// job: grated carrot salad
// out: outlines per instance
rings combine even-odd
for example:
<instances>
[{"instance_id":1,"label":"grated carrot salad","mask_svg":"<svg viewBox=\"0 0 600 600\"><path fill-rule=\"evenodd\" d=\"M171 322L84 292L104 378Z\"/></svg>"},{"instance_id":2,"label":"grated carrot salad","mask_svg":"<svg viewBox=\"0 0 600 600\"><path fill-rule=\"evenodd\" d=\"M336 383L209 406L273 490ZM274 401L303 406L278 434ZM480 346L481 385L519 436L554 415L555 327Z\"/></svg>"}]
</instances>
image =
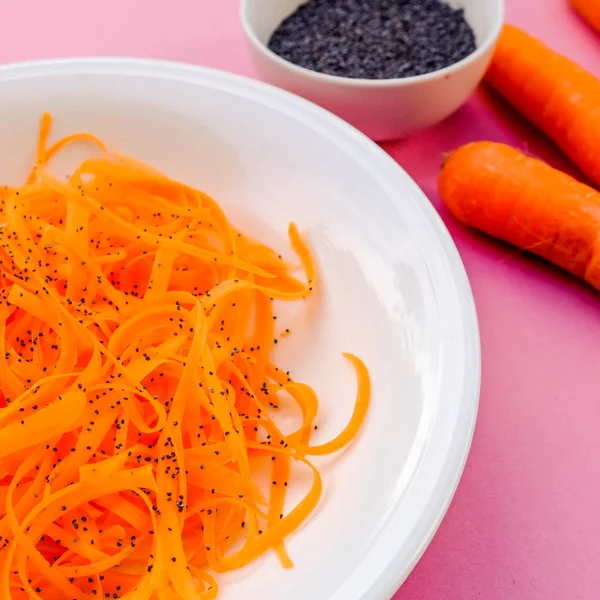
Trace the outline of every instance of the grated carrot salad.
<instances>
[{"instance_id":1,"label":"grated carrot salad","mask_svg":"<svg viewBox=\"0 0 600 600\"><path fill-rule=\"evenodd\" d=\"M284 567L293 566L283 542L316 509L322 490L321 478L308 457L339 451L356 437L369 405L370 385L367 369L356 356L345 354L357 373L358 391L354 412L346 428L328 444L310 444L319 403L314 391L273 364L270 356L275 338L272 300L292 301L307 298L316 282L315 263L295 224L289 227L290 241L304 268L305 281L273 250L234 228L216 202L207 195L177 182L128 157L109 153L101 142L89 134L76 134L49 145L51 118L46 114L42 119L35 166L23 186L0 190L0 598L49 600L99 598L208 600L217 596L217 573L238 569L270 550L276 552ZM96 144L100 157L85 160L66 181L50 173L46 163L67 145L84 141ZM313 473L312 487L291 511L286 505L286 493L293 482L292 463L301 463ZM279 406L294 401L301 410L303 420L297 431L285 435L277 425ZM269 471L268 490L258 480L266 460Z\"/></svg>"}]
</instances>

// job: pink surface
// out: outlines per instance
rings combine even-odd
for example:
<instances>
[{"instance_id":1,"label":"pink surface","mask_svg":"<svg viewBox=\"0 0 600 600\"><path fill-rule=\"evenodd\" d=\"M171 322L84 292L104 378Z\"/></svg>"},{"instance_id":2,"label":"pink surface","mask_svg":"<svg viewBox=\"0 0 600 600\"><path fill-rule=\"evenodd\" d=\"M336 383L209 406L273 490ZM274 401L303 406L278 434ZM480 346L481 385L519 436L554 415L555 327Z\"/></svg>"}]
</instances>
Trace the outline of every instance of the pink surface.
<instances>
[{"instance_id":1,"label":"pink surface","mask_svg":"<svg viewBox=\"0 0 600 600\"><path fill-rule=\"evenodd\" d=\"M597 495L600 491L600 308L599 296L556 270L455 225L440 205L435 184L442 154L467 141L486 139L505 141L565 166L553 147L488 92L482 89L467 105L441 125L408 140L383 145L419 183L446 220L460 250L472 282L480 320L483 360L481 409L472 451L456 497L435 539L395 600L596 600L600 595L600 517ZM182 60L246 74L252 73L242 40L235 0L3 0L0 7L3 31L0 41L0 62L79 55L124 55ZM569 11L567 0L508 0L508 21L523 26L600 75L600 40Z\"/></svg>"}]
</instances>

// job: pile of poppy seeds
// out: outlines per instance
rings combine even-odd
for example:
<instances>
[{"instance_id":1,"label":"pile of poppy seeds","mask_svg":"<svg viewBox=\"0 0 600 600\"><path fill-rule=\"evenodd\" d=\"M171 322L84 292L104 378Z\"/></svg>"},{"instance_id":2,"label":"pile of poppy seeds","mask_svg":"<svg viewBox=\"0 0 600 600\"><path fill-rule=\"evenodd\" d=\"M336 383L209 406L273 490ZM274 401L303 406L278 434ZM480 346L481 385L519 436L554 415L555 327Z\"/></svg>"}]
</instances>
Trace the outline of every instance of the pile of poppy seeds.
<instances>
[{"instance_id":1,"label":"pile of poppy seeds","mask_svg":"<svg viewBox=\"0 0 600 600\"><path fill-rule=\"evenodd\" d=\"M460 61L476 50L475 36L461 9L455 9L439 0L310 0L282 22L270 38L268 46L277 55L299 66L322 73L349 78L390 79L420 75L441 69Z\"/></svg>"}]
</instances>

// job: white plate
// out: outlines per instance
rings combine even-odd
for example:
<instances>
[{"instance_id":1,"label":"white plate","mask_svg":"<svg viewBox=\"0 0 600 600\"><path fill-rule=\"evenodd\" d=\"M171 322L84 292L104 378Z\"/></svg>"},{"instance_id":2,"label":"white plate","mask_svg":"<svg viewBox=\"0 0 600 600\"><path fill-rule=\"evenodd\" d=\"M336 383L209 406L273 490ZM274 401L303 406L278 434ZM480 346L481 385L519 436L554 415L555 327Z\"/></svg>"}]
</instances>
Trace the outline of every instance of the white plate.
<instances>
[{"instance_id":1,"label":"white plate","mask_svg":"<svg viewBox=\"0 0 600 600\"><path fill-rule=\"evenodd\" d=\"M193 67L149 61L88 59L9 66L0 69L0 182L18 183L31 163L40 114L47 109L56 116L55 135L86 129L100 135L110 146L151 163L171 175L207 191L231 209L232 216L284 243L285 225L293 219L308 236L318 258L325 283L320 295L307 303L304 315L292 315L292 335L282 344L281 357L297 377L315 385L322 398L321 437L332 437L349 417L354 399L354 379L339 353L345 350L361 355L371 370L374 397L368 421L358 441L342 456L321 461L326 494L317 513L288 543L297 568L284 572L273 556L222 580L222 600L387 600L408 574L430 541L454 493L468 452L478 405L480 362L476 317L470 288L458 254L444 226L420 189L395 162L364 136L324 110L275 88L223 73Z\"/></svg>"}]
</instances>

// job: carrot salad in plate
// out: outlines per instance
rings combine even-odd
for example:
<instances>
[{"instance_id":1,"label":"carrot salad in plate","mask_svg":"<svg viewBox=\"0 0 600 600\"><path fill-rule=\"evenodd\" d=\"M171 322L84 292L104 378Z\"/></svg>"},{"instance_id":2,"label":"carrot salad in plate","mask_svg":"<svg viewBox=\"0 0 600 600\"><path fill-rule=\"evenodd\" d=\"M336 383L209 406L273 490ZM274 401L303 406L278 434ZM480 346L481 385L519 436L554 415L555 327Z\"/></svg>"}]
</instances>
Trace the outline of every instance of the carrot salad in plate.
<instances>
[{"instance_id":1,"label":"carrot salad in plate","mask_svg":"<svg viewBox=\"0 0 600 600\"><path fill-rule=\"evenodd\" d=\"M314 261L296 226L289 225L289 240L304 269L303 277L274 250L237 230L211 196L172 180L134 159L109 152L97 138L82 132L49 144L50 115L43 115L34 168L22 186L1 188L0 204L0 598L44 600L106 598L141 600L206 600L218 596L218 573L240 568L270 550L276 553L284 567L293 566L283 542L317 508L323 484L310 457L337 452L354 439L365 417L370 399L369 373L359 358L345 354L357 375L358 389L354 412L346 428L332 441L317 446L311 439L319 406L314 390L271 362L275 329L272 302L306 299L317 282ZM84 160L67 180L56 177L46 166L67 144L95 143L99 157ZM285 495L294 484L292 463L312 471L312 486L296 505L288 508ZM296 431L283 434L277 418L291 403L301 410L302 420ZM268 466L268 486L257 474Z\"/></svg>"}]
</instances>

